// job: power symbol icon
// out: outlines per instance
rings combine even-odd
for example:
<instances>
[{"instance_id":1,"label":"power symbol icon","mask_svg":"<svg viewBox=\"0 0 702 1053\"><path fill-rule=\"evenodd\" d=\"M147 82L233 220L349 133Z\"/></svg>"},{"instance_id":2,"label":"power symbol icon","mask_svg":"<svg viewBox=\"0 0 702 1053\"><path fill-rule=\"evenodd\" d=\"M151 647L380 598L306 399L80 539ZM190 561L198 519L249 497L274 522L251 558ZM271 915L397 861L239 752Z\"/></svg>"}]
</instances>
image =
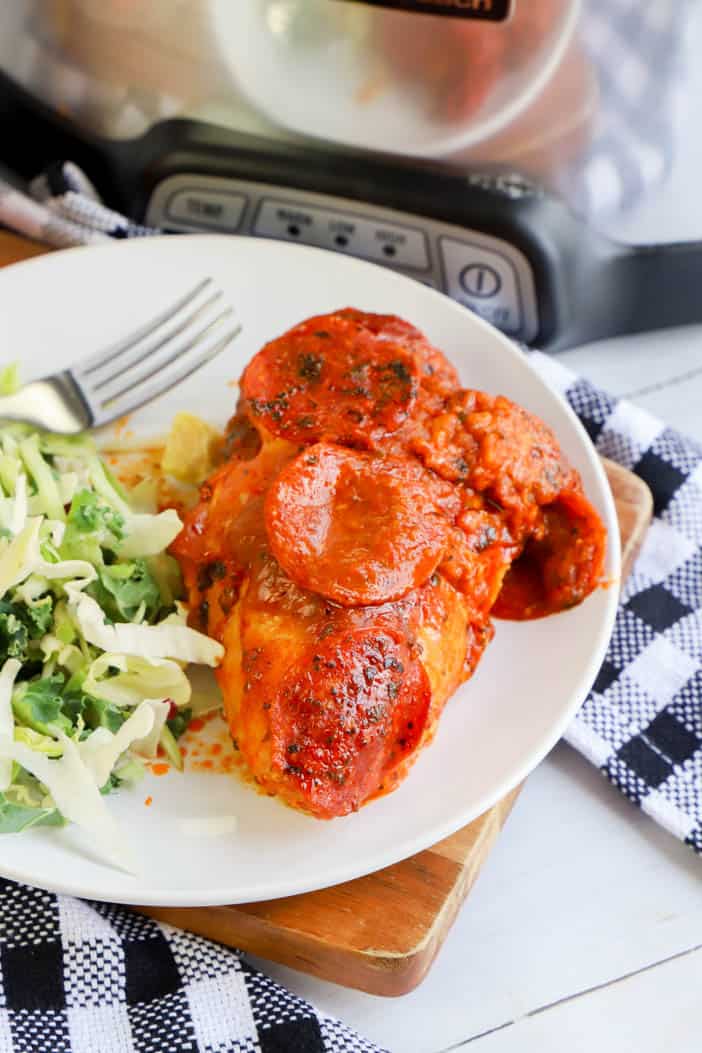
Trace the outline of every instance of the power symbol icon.
<instances>
[{"instance_id":1,"label":"power symbol icon","mask_svg":"<svg viewBox=\"0 0 702 1053\"><path fill-rule=\"evenodd\" d=\"M460 272L459 279L461 285L465 292L474 297L487 299L493 297L499 293L502 283L500 276L494 268L482 263L475 263L467 266Z\"/></svg>"}]
</instances>

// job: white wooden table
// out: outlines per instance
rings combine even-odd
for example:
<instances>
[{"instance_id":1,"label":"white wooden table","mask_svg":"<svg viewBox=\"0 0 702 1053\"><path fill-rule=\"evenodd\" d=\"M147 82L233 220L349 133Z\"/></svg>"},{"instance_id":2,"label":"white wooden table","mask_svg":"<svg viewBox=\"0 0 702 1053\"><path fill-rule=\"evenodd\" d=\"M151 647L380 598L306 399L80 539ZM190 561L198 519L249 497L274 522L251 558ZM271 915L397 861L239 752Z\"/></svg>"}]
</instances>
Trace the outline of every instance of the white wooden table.
<instances>
[{"instance_id":1,"label":"white wooden table","mask_svg":"<svg viewBox=\"0 0 702 1053\"><path fill-rule=\"evenodd\" d=\"M345 990L265 962L260 965L294 990L395 1053L437 1053L470 1047L472 1053L700 1053L702 1046L702 861L632 806L571 748L561 743L529 779L502 836L426 981L413 993L393 1002ZM626 396L702 441L702 330L701 326L593 345L563 354L566 363L613 393ZM689 49L695 65L685 139L670 183L633 216L619 222L612 233L627 241L702 238L702 7L698 9Z\"/></svg>"}]
</instances>

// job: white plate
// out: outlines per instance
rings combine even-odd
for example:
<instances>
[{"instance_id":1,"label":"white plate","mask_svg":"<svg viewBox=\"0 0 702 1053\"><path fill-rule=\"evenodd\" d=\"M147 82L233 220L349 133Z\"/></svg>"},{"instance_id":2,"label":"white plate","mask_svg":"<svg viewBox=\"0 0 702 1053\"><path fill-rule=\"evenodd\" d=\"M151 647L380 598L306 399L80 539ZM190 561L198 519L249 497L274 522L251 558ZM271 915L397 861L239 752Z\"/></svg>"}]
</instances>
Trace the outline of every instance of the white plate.
<instances>
[{"instance_id":1,"label":"white plate","mask_svg":"<svg viewBox=\"0 0 702 1053\"><path fill-rule=\"evenodd\" d=\"M422 850L475 818L522 780L555 744L588 692L603 659L617 604L617 588L598 589L584 604L566 613L533 623L498 623L497 634L475 676L448 703L435 739L396 792L363 808L358 814L328 822L312 819L258 794L235 776L188 773L149 778L134 791L111 795L109 803L131 838L142 866L139 876L128 876L94 859L77 831L44 829L1 838L0 873L10 878L87 897L138 904L195 905L243 902L289 895L326 886L366 874ZM233 409L236 393L228 384L262 343L307 316L345 306L399 314L421 328L456 364L466 385L507 394L548 421L577 468L609 531L608 578L619 575L618 529L614 507L603 470L580 424L564 402L546 387L512 343L468 311L422 285L371 264L301 246L222 236L147 239L95 248L80 248L30 261L0 272L0 350L5 361L20 359L24 379L51 372L118 338L205 275L213 275L238 309L245 329L232 349L172 393L138 413L132 426L148 435L164 431L176 410L188 408L221 425ZM180 825L185 818L237 814L238 831L225 837L195 838ZM153 796L152 807L143 807L147 793Z\"/></svg>"}]
</instances>

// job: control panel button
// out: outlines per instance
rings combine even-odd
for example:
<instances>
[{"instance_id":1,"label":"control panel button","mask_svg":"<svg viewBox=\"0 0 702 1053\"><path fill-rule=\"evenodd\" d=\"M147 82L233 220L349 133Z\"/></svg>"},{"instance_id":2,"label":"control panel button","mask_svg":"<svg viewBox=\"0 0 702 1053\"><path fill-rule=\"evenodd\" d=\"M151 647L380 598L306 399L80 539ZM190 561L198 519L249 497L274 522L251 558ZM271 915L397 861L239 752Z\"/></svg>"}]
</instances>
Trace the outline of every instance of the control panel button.
<instances>
[{"instance_id":1,"label":"control panel button","mask_svg":"<svg viewBox=\"0 0 702 1053\"><path fill-rule=\"evenodd\" d=\"M502 281L498 272L492 267L484 263L469 263L460 273L459 280L462 287L467 294L482 299L490 299L498 294L502 287Z\"/></svg>"},{"instance_id":2,"label":"control panel button","mask_svg":"<svg viewBox=\"0 0 702 1053\"><path fill-rule=\"evenodd\" d=\"M518 275L509 256L471 242L441 236L439 243L448 294L488 321L511 334L521 335L524 328L522 301Z\"/></svg>"},{"instance_id":3,"label":"control panel button","mask_svg":"<svg viewBox=\"0 0 702 1053\"><path fill-rule=\"evenodd\" d=\"M247 200L245 195L224 191L193 187L176 190L168 200L166 206L166 215L172 220L189 224L201 228L210 228L232 231L238 229L242 219Z\"/></svg>"},{"instance_id":4,"label":"control panel button","mask_svg":"<svg viewBox=\"0 0 702 1053\"><path fill-rule=\"evenodd\" d=\"M428 270L430 266L427 238L423 231L399 224L390 223L359 214L315 207L302 207L266 197L260 204L252 232L257 235L288 240L298 240L306 244L343 252L384 263L388 263L418 271Z\"/></svg>"}]
</instances>

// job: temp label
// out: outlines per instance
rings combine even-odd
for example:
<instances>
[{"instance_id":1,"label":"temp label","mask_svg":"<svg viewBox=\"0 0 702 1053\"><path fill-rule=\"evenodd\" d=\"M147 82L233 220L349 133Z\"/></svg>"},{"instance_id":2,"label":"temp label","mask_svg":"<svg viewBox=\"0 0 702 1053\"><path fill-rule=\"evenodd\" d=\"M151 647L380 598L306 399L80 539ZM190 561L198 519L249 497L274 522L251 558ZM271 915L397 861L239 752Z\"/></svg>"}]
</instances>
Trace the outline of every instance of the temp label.
<instances>
[{"instance_id":1,"label":"temp label","mask_svg":"<svg viewBox=\"0 0 702 1053\"><path fill-rule=\"evenodd\" d=\"M367 5L426 14L440 15L458 18L477 19L498 22L507 20L511 15L515 0L359 0ZM344 0L344 2L357 2L357 0Z\"/></svg>"}]
</instances>

